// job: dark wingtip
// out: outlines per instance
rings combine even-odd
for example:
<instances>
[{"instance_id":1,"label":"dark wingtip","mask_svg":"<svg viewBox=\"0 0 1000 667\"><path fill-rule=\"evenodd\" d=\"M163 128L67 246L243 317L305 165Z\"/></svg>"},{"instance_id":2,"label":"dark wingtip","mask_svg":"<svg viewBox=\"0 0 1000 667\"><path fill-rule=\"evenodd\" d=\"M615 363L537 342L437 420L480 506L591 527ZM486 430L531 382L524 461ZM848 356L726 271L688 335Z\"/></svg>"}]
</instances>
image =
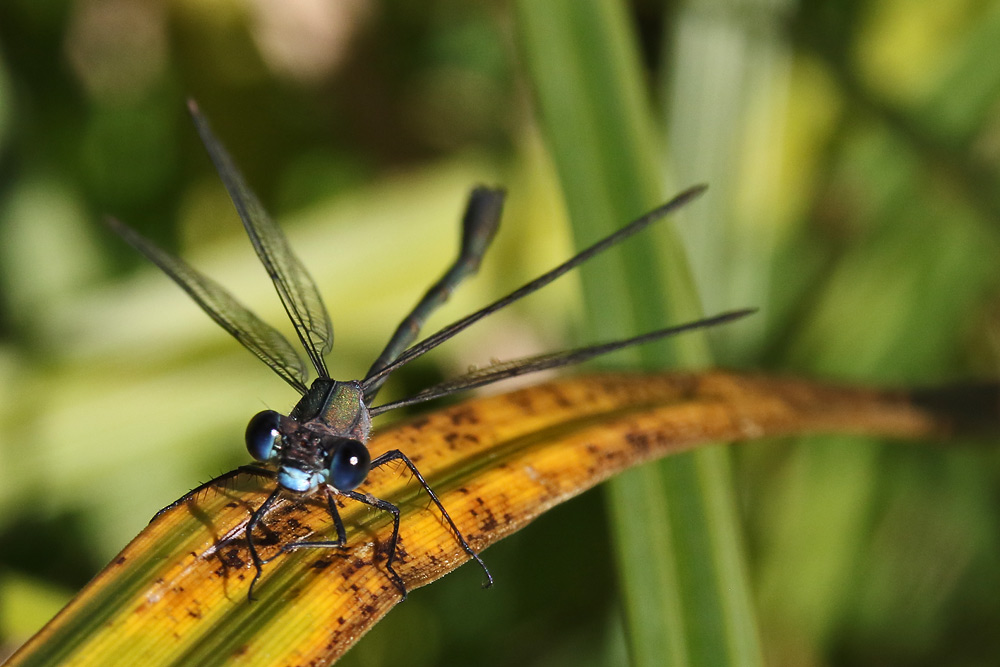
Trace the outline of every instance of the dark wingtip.
<instances>
[{"instance_id":1,"label":"dark wingtip","mask_svg":"<svg viewBox=\"0 0 1000 667\"><path fill-rule=\"evenodd\" d=\"M651 211L644 217L656 219L674 212L701 196L708 188L708 184L699 184L690 187L684 190L666 202Z\"/></svg>"},{"instance_id":2,"label":"dark wingtip","mask_svg":"<svg viewBox=\"0 0 1000 667\"><path fill-rule=\"evenodd\" d=\"M480 183L472 187L472 192L483 191L502 196L507 195L507 190L504 186L488 185Z\"/></svg>"},{"instance_id":3,"label":"dark wingtip","mask_svg":"<svg viewBox=\"0 0 1000 667\"><path fill-rule=\"evenodd\" d=\"M757 307L749 307L731 311L725 314L727 321L738 319L758 313L761 309Z\"/></svg>"},{"instance_id":4,"label":"dark wingtip","mask_svg":"<svg viewBox=\"0 0 1000 667\"><path fill-rule=\"evenodd\" d=\"M134 230L116 217L112 215L104 215L103 220L105 226L122 238L127 241L135 234Z\"/></svg>"},{"instance_id":5,"label":"dark wingtip","mask_svg":"<svg viewBox=\"0 0 1000 667\"><path fill-rule=\"evenodd\" d=\"M717 315L698 320L700 324L707 328L741 319L757 313L760 309L756 307L749 307L730 311L726 311Z\"/></svg>"},{"instance_id":6,"label":"dark wingtip","mask_svg":"<svg viewBox=\"0 0 1000 667\"><path fill-rule=\"evenodd\" d=\"M678 200L686 202L702 196L706 192L709 187L707 183L702 183L690 187L683 191L674 198L675 202Z\"/></svg>"}]
</instances>

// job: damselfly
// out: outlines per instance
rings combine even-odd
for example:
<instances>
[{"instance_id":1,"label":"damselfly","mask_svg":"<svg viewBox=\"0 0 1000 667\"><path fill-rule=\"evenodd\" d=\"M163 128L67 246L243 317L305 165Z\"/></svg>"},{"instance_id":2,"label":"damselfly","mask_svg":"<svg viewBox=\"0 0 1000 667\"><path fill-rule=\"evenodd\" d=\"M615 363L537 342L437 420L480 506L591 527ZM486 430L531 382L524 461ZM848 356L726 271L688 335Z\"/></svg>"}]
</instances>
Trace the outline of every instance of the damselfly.
<instances>
[{"instance_id":1,"label":"damselfly","mask_svg":"<svg viewBox=\"0 0 1000 667\"><path fill-rule=\"evenodd\" d=\"M423 476L403 451L391 450L372 460L367 449L372 417L395 408L419 403L528 373L574 364L620 349L727 322L748 315L752 310L739 310L613 342L493 364L423 390L408 398L373 407L376 395L391 372L416 359L484 317L545 286L583 262L690 202L704 191L704 186L693 187L504 297L412 345L425 321L463 279L475 273L497 230L504 197L503 190L479 187L472 191L463 219L461 248L457 259L403 320L379 357L362 380L337 381L331 378L324 361L333 341L332 325L316 285L273 220L269 217L194 103L188 103L195 126L237 210L257 254L271 278L317 377L307 386L309 371L289 340L242 305L222 287L115 219L108 222L119 235L163 270L195 300L207 314L303 396L287 416L268 409L251 418L245 434L246 446L257 463L246 465L203 484L168 507L183 503L208 487L246 472L274 479L277 485L264 502L252 512L244 532L255 572L250 588L250 597L267 561L260 557L253 534L282 494L324 494L337 535L336 540L291 542L281 546L281 553L301 548L335 548L347 546L346 531L337 509L336 496L343 496L391 514L394 523L384 566L390 578L405 599L407 587L394 568L401 512L393 503L356 491L371 470L395 461L404 464L430 497L464 551L482 567L488 587L494 580L480 557L469 544Z\"/></svg>"}]
</instances>

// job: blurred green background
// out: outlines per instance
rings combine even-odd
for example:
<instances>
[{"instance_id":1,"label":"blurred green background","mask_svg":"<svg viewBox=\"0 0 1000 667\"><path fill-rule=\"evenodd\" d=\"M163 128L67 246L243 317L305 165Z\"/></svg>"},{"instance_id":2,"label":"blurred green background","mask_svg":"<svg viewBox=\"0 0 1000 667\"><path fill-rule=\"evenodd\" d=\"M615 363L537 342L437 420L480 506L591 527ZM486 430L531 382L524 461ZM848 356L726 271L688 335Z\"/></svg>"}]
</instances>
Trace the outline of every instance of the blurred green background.
<instances>
[{"instance_id":1,"label":"blurred green background","mask_svg":"<svg viewBox=\"0 0 1000 667\"><path fill-rule=\"evenodd\" d=\"M204 316L182 292L102 227L104 214L119 216L219 280L270 322L282 322L282 312L185 113L184 98L195 97L270 212L280 221L325 294L338 337L329 365L337 378L361 376L404 312L453 257L465 195L475 183L503 184L510 194L500 238L479 275L428 327L440 326L511 289L565 257L572 248L562 195L533 102L530 51L521 43L524 15L500 1L6 0L0 4L0 641L11 649L36 630L165 505L193 486L246 460L241 438L246 419L263 406L286 409L297 397ZM705 181L712 189L680 222L705 312L752 305L763 309L751 325L712 334L713 352L722 365L875 384L926 384L996 374L1000 335L1000 3L977 0L757 0L658 2L640 0L625 4L663 144L655 148L670 190ZM768 665L993 665L1000 647L1000 455L971 447L954 450L827 437L735 447L734 477L764 658ZM597 490L567 504L485 554L499 585L480 593L478 572L469 568L411 596L348 655L343 664L608 665L626 660L603 504ZM469 331L395 378L385 394L399 395L473 364L582 343L576 278L568 278Z\"/></svg>"}]
</instances>

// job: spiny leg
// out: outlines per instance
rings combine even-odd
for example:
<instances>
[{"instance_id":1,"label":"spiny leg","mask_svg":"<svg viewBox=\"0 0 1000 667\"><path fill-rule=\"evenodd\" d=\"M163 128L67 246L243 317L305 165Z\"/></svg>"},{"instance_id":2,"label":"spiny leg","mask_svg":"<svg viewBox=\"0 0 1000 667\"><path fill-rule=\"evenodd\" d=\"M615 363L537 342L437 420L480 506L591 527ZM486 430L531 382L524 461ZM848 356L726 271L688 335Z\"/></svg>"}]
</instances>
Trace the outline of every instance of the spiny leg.
<instances>
[{"instance_id":1,"label":"spiny leg","mask_svg":"<svg viewBox=\"0 0 1000 667\"><path fill-rule=\"evenodd\" d=\"M484 255L497 231L504 199L504 191L478 186L471 192L463 218L462 227L463 231L459 256L443 276L431 286L420 301L401 322L383 351L370 368L366 376L371 376L396 359L417 337L421 328L433 311L445 303L455 288L466 278L476 273ZM386 379L382 378L366 387L365 401L369 406Z\"/></svg>"},{"instance_id":2,"label":"spiny leg","mask_svg":"<svg viewBox=\"0 0 1000 667\"><path fill-rule=\"evenodd\" d=\"M301 548L342 548L346 546L346 532L341 518L336 506L334 493L329 486L325 489L328 506L328 511L334 523L336 531L338 536L336 540L318 541L311 541L293 542L283 545L281 552L286 552Z\"/></svg>"},{"instance_id":3,"label":"spiny leg","mask_svg":"<svg viewBox=\"0 0 1000 667\"><path fill-rule=\"evenodd\" d=\"M249 553L255 569L255 573L250 585L248 592L248 601L253 601L253 589L262 574L262 567L267 561L262 560L259 555L256 548L253 537L253 531L263 518L269 511L277 499L282 490L279 485L252 514L247 524L245 531Z\"/></svg>"},{"instance_id":4,"label":"spiny leg","mask_svg":"<svg viewBox=\"0 0 1000 667\"><path fill-rule=\"evenodd\" d=\"M437 507L455 535L461 547L468 554L477 562L484 572L488 581L483 585L483 589L493 586L493 578L487 567L480 557L466 540L459 529L446 510L438 497L412 461L400 450L392 450L377 457L371 464L372 469L382 466L391 461L397 460L401 461L406 465Z\"/></svg>"},{"instance_id":5,"label":"spiny leg","mask_svg":"<svg viewBox=\"0 0 1000 667\"><path fill-rule=\"evenodd\" d=\"M231 471L218 476L198 486L160 510L154 515L150 521L151 523L168 511L173 509L189 500L205 490L219 483L236 477L241 474L250 474L274 478L274 472L268 469L252 465L243 465Z\"/></svg>"},{"instance_id":6,"label":"spiny leg","mask_svg":"<svg viewBox=\"0 0 1000 667\"><path fill-rule=\"evenodd\" d=\"M390 539L388 554L385 566L393 582L400 591L402 596L401 602L407 598L407 590L404 582L393 566L396 554L400 524L400 511L397 506L387 501L354 491L341 491L344 495L368 505L391 513L393 517L393 530Z\"/></svg>"},{"instance_id":7,"label":"spiny leg","mask_svg":"<svg viewBox=\"0 0 1000 667\"><path fill-rule=\"evenodd\" d=\"M388 512L393 515L393 530L390 540L387 559L385 567L393 583L401 593L403 601L407 598L407 592L405 584L392 565L395 559L400 523L400 512L398 507L387 501L354 491L342 490L337 490L338 493L369 506ZM328 489L329 510L335 524L338 535L338 539L334 541L317 541L295 542L284 545L283 552L301 548L342 548L346 546L346 534L342 521L336 508L332 492Z\"/></svg>"}]
</instances>

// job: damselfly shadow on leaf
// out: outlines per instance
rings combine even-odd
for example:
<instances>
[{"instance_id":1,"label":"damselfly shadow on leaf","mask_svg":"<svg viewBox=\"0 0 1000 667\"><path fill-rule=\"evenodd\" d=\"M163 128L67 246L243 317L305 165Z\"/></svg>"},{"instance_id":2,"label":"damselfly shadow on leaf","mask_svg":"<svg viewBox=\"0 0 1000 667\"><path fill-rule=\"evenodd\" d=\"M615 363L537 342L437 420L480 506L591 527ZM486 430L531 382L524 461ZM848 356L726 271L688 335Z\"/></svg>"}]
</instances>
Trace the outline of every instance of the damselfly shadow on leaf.
<instances>
[{"instance_id":1,"label":"damselfly shadow on leaf","mask_svg":"<svg viewBox=\"0 0 1000 667\"><path fill-rule=\"evenodd\" d=\"M255 572L248 597L269 559L261 558L253 535L281 496L323 494L338 536L334 541L292 541L281 546L279 553L304 548L345 548L346 532L337 508L338 495L389 513L394 521L385 562L386 572L405 599L407 587L394 568L401 512L396 505L356 490L372 469L394 462L402 462L432 500L464 551L484 569L487 587L493 584L491 574L412 461L400 450L389 451L372 460L367 449L372 417L392 409L427 401L524 374L578 363L613 351L738 319L752 313L752 309L737 310L622 340L494 364L425 389L408 398L373 406L378 391L392 372L428 352L486 316L547 285L585 261L687 204L705 190L705 186L694 186L502 298L414 344L422 325L463 279L475 273L498 228L504 196L503 190L481 187L472 190L462 222L462 239L458 258L405 317L363 380L338 381L331 378L324 360L333 343L332 324L315 283L249 187L194 102L188 102L194 124L236 208L252 244L271 279L317 377L308 385L309 369L286 338L235 300L224 288L113 218L108 221L113 230L170 276L206 313L303 396L287 416L269 409L252 416L245 433L246 446L257 463L241 467L201 485L160 512L178 506L211 486L246 472L275 480L275 488L251 514L244 533Z\"/></svg>"}]
</instances>

